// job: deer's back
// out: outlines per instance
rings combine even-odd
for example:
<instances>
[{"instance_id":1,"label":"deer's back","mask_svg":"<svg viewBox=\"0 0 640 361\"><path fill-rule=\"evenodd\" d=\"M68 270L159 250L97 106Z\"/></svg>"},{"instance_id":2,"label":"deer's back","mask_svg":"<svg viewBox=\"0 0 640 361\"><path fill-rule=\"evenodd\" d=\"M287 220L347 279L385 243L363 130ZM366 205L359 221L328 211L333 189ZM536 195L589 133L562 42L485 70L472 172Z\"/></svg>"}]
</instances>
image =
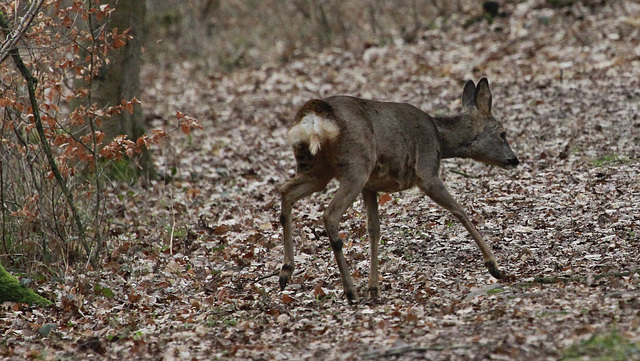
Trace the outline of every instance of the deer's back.
<instances>
[{"instance_id":1,"label":"deer's back","mask_svg":"<svg viewBox=\"0 0 640 361\"><path fill-rule=\"evenodd\" d=\"M391 192L403 190L412 187L418 179L418 164L422 168L431 167L436 175L439 164L439 147L437 131L433 122L427 114L412 105L402 103L382 102L343 96L324 98L323 102L331 106L336 123L340 130L340 136L335 144L336 164L350 164L360 162L368 167L369 179L365 187L377 191Z\"/></svg>"}]
</instances>

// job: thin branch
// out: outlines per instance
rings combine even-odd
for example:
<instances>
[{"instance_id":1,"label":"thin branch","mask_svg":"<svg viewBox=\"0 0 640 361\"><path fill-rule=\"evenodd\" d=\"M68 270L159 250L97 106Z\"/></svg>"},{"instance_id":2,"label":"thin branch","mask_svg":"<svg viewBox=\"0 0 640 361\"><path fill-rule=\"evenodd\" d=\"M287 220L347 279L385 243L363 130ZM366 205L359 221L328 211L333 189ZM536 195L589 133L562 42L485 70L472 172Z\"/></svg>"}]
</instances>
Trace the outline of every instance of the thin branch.
<instances>
[{"instance_id":1,"label":"thin branch","mask_svg":"<svg viewBox=\"0 0 640 361\"><path fill-rule=\"evenodd\" d=\"M73 200L73 196L68 188L65 180L60 173L50 148L47 137L46 137L40 116L38 102L36 96L37 79L31 73L24 63L19 53L17 48L13 47L9 52L13 59L16 66L26 81L35 124L42 146L44 152L48 160L50 168L68 203L71 209L74 220L77 226L80 240L86 251L89 257L92 252L86 240L84 227L80 218L78 209L77 209ZM0 13L0 25L6 33L9 26L4 16L4 14Z\"/></svg>"},{"instance_id":2,"label":"thin branch","mask_svg":"<svg viewBox=\"0 0 640 361\"><path fill-rule=\"evenodd\" d=\"M2 159L0 157L0 210L2 213L1 225L2 224L1 230L1 234L3 246L6 254L9 258L12 263L15 262L9 251L7 247L6 236L6 224L5 205L4 188L3 165ZM4 131L4 122L3 127L2 131Z\"/></svg>"},{"instance_id":3,"label":"thin branch","mask_svg":"<svg viewBox=\"0 0 640 361\"><path fill-rule=\"evenodd\" d=\"M93 117L90 117L89 122L91 130L93 148L91 152L93 158L94 168L96 174L95 178L96 186L96 201L94 219L94 223L96 243L96 249L95 256L97 257L101 252L100 225L100 210L102 197L102 193L100 177L98 170L98 145L96 137L96 129ZM90 56L90 75L88 83L88 104L92 105L92 81L95 68L95 58L96 38L93 26L91 11L91 5L88 1L89 9L88 23L92 41Z\"/></svg>"},{"instance_id":4,"label":"thin branch","mask_svg":"<svg viewBox=\"0 0 640 361\"><path fill-rule=\"evenodd\" d=\"M45 0L38 0L32 2L29 8L18 25L14 30L10 29L4 13L0 12L1 21L0 25L3 29L3 31L6 35L5 39L0 47L0 64L4 62L6 59L16 47L17 44L27 31L42 5Z\"/></svg>"},{"instance_id":5,"label":"thin branch","mask_svg":"<svg viewBox=\"0 0 640 361\"><path fill-rule=\"evenodd\" d=\"M279 275L279 271L276 271L276 272L263 276L257 278L253 280L252 279L252 283L256 283L265 279L275 276Z\"/></svg>"},{"instance_id":6,"label":"thin branch","mask_svg":"<svg viewBox=\"0 0 640 361\"><path fill-rule=\"evenodd\" d=\"M4 179L3 172L4 174L3 163L1 156L0 158L0 210L2 213L2 217L1 222L2 226L0 231L1 233L2 241L5 252L9 257L9 258L13 264L14 260L7 248L6 235L5 203L4 190ZM0 130L0 138L4 132L5 121L2 122L2 127ZM1 142L0 147L2 147Z\"/></svg>"},{"instance_id":7,"label":"thin branch","mask_svg":"<svg viewBox=\"0 0 640 361\"><path fill-rule=\"evenodd\" d=\"M175 214L173 194L173 188L171 188L170 191L171 203L171 207L170 212L171 210L172 223L170 236L170 240L169 247L170 255L173 255L173 245L175 226Z\"/></svg>"},{"instance_id":8,"label":"thin branch","mask_svg":"<svg viewBox=\"0 0 640 361\"><path fill-rule=\"evenodd\" d=\"M481 176L466 173L461 171L454 170L450 170L450 172L461 175L468 178L479 179L480 177Z\"/></svg>"},{"instance_id":9,"label":"thin branch","mask_svg":"<svg viewBox=\"0 0 640 361\"><path fill-rule=\"evenodd\" d=\"M585 282L589 280L589 276L551 276L549 277L536 277L531 281L527 281L519 282L514 285L519 286L528 286L532 284L553 284L558 283L581 282ZM618 278L632 276L635 274L640 274L640 268L633 268L626 271L619 271L609 272L598 274L593 275L591 281L596 281L605 278L612 278L610 277Z\"/></svg>"},{"instance_id":10,"label":"thin branch","mask_svg":"<svg viewBox=\"0 0 640 361\"><path fill-rule=\"evenodd\" d=\"M175 223L175 212L172 212L172 223L171 230L169 247L170 255L173 255L173 243L174 239Z\"/></svg>"}]
</instances>

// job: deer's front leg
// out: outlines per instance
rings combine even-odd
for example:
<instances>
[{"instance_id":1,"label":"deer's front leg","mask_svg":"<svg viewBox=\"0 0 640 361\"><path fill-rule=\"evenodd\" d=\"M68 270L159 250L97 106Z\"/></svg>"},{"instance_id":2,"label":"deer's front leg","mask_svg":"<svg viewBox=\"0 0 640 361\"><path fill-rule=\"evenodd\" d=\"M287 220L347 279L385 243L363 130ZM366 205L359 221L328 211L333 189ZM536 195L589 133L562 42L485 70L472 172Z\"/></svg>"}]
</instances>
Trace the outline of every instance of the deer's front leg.
<instances>
[{"instance_id":1,"label":"deer's front leg","mask_svg":"<svg viewBox=\"0 0 640 361\"><path fill-rule=\"evenodd\" d=\"M482 253L485 265L492 276L498 279L504 278L498 267L496 259L492 252L485 242L480 234L473 225L464 211L447 191L445 186L440 179L434 177L420 184L420 188L433 200L438 204L448 210L459 220L472 236Z\"/></svg>"},{"instance_id":2,"label":"deer's front leg","mask_svg":"<svg viewBox=\"0 0 640 361\"><path fill-rule=\"evenodd\" d=\"M378 249L380 237L380 231L378 207L377 192L365 189L362 192L363 198L367 213L367 226L370 242L370 269L368 285L369 298L376 299L380 294L378 275Z\"/></svg>"}]
</instances>

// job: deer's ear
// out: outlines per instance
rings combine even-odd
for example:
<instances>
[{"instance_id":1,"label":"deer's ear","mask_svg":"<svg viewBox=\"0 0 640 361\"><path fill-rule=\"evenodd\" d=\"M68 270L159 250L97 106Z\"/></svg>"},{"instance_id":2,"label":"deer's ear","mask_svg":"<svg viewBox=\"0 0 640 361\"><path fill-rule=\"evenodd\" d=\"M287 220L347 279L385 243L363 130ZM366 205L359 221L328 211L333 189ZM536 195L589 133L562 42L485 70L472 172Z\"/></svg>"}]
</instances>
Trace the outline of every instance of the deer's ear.
<instances>
[{"instance_id":1,"label":"deer's ear","mask_svg":"<svg viewBox=\"0 0 640 361\"><path fill-rule=\"evenodd\" d=\"M462 103L464 111L472 109L475 105L475 88L476 88L472 80L468 80L465 85L462 96Z\"/></svg>"},{"instance_id":2,"label":"deer's ear","mask_svg":"<svg viewBox=\"0 0 640 361\"><path fill-rule=\"evenodd\" d=\"M482 78L478 83L477 87L475 91L474 102L477 109L482 113L487 115L491 113L492 97L487 78Z\"/></svg>"}]
</instances>

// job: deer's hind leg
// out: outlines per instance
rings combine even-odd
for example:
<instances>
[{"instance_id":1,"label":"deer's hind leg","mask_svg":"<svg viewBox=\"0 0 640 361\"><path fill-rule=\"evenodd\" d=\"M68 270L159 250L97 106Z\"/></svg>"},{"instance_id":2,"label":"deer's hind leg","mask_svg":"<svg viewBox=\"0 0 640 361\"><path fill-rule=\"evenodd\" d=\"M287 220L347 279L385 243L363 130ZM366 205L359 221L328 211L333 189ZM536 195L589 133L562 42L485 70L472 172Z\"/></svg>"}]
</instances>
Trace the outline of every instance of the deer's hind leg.
<instances>
[{"instance_id":1,"label":"deer's hind leg","mask_svg":"<svg viewBox=\"0 0 640 361\"><path fill-rule=\"evenodd\" d=\"M284 248L284 261L279 276L279 284L282 291L291 278L294 270L294 247L292 237L292 209L294 204L299 200L313 193L323 190L331 179L332 176L325 175L321 176L307 172L298 172L296 176L288 181L280 188L281 194L281 207L280 222L283 228Z\"/></svg>"},{"instance_id":2,"label":"deer's hind leg","mask_svg":"<svg viewBox=\"0 0 640 361\"><path fill-rule=\"evenodd\" d=\"M369 297L375 299L380 295L378 277L378 249L380 237L380 229L377 196L377 192L363 188L362 194L367 214L367 226L370 242L370 270L368 284Z\"/></svg>"},{"instance_id":3,"label":"deer's hind leg","mask_svg":"<svg viewBox=\"0 0 640 361\"><path fill-rule=\"evenodd\" d=\"M343 246L343 242L339 235L339 226L341 218L362 191L368 178L368 173L365 168L360 165L356 166L352 164L350 169L342 171L339 177L340 185L333 198L324 213L324 223L335 258L338 265L345 294L349 302L357 301L359 297L350 274L348 265L345 258L342 250Z\"/></svg>"}]
</instances>

